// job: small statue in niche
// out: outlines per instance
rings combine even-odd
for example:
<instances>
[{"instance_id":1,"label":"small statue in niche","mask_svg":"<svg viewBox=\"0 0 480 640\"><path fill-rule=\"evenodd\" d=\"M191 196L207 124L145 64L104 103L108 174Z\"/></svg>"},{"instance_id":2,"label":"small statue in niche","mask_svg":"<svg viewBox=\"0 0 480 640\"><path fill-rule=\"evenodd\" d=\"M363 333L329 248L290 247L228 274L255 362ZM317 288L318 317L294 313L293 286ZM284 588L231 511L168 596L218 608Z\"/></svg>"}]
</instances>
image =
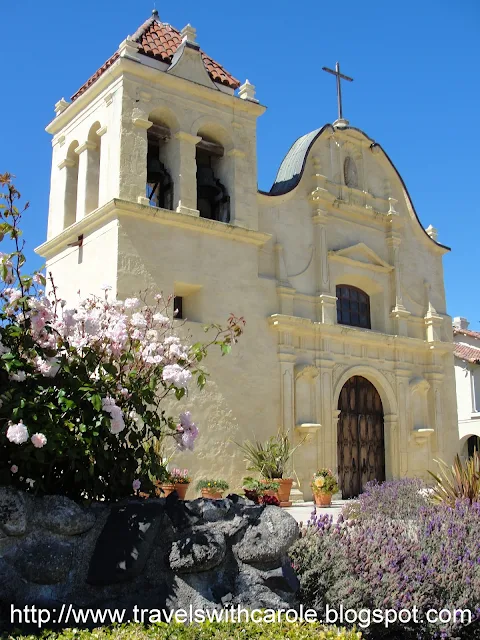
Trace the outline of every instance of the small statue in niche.
<instances>
[{"instance_id":1,"label":"small statue in niche","mask_svg":"<svg viewBox=\"0 0 480 640\"><path fill-rule=\"evenodd\" d=\"M344 162L344 176L345 184L349 187L354 188L358 188L358 173L356 164L354 160L349 155Z\"/></svg>"}]
</instances>

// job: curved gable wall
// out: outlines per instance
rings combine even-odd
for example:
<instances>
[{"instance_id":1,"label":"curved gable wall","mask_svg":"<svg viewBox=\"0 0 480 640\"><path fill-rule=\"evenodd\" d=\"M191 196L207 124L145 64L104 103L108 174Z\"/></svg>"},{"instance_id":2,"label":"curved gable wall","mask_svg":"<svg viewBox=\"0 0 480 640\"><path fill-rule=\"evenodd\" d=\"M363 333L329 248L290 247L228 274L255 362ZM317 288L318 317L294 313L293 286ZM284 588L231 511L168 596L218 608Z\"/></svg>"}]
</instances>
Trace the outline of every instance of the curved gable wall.
<instances>
[{"instance_id":1,"label":"curved gable wall","mask_svg":"<svg viewBox=\"0 0 480 640\"><path fill-rule=\"evenodd\" d=\"M289 150L281 164L274 183L269 193L261 192L273 197L283 195L289 193L297 187L302 179L310 152L314 144L328 128L332 132L336 132L332 124L326 124L321 128L313 131L297 139ZM391 159L380 144L376 142L361 130L355 127L345 127L342 131L350 129L359 133L367 139L370 144L370 149L377 149L381 151L398 178L404 192L408 205L415 217L424 235L435 245L444 249L450 251L449 247L436 241L428 235L420 221L404 181Z\"/></svg>"}]
</instances>

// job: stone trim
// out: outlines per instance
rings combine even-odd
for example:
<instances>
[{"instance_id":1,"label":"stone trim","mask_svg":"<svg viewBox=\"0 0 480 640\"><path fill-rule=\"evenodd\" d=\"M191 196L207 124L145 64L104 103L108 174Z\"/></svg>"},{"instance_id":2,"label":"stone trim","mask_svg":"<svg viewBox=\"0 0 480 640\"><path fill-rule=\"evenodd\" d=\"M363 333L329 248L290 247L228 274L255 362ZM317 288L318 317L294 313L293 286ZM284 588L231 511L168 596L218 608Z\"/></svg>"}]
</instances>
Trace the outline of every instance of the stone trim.
<instances>
[{"instance_id":1,"label":"stone trim","mask_svg":"<svg viewBox=\"0 0 480 640\"><path fill-rule=\"evenodd\" d=\"M122 216L147 219L163 225L186 229L197 232L224 238L258 247L262 246L271 239L271 235L269 234L190 215L140 204L118 199L113 199L81 220L70 226L54 238L44 243L35 249L36 253L48 259L53 257L65 249L68 243L77 239L79 235L85 235L104 224L108 220L118 218Z\"/></svg>"}]
</instances>

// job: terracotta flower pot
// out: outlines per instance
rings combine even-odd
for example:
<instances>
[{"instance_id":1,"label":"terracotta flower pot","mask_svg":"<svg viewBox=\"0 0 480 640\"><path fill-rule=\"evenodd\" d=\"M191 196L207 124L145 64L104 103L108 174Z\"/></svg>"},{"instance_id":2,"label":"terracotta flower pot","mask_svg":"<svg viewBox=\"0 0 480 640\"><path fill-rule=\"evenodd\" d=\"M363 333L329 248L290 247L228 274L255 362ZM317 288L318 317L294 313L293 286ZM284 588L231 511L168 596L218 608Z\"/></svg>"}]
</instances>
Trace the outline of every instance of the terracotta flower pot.
<instances>
[{"instance_id":1,"label":"terracotta flower pot","mask_svg":"<svg viewBox=\"0 0 480 640\"><path fill-rule=\"evenodd\" d=\"M331 506L332 497L332 493L327 493L317 492L319 493L314 493L314 495L315 505L320 506Z\"/></svg>"},{"instance_id":2,"label":"terracotta flower pot","mask_svg":"<svg viewBox=\"0 0 480 640\"><path fill-rule=\"evenodd\" d=\"M264 490L264 495L270 496L274 496L278 497L277 494L278 493L274 490L266 490L265 492ZM267 479L261 479L261 483L266 484L273 482L273 480ZM276 479L275 482L277 482Z\"/></svg>"},{"instance_id":3,"label":"terracotta flower pot","mask_svg":"<svg viewBox=\"0 0 480 640\"><path fill-rule=\"evenodd\" d=\"M275 480L280 484L277 494L277 497L279 501L281 506L291 506L290 498L291 488L292 490L293 479L289 478L283 478Z\"/></svg>"},{"instance_id":4,"label":"terracotta flower pot","mask_svg":"<svg viewBox=\"0 0 480 640\"><path fill-rule=\"evenodd\" d=\"M177 493L180 500L185 500L187 489L188 491L189 483L175 483L173 486Z\"/></svg>"},{"instance_id":5,"label":"terracotta flower pot","mask_svg":"<svg viewBox=\"0 0 480 640\"><path fill-rule=\"evenodd\" d=\"M201 491L202 497L206 499L210 499L215 500L224 498L223 497L223 491L219 490L212 489L206 488L202 488Z\"/></svg>"},{"instance_id":6,"label":"terracotta flower pot","mask_svg":"<svg viewBox=\"0 0 480 640\"><path fill-rule=\"evenodd\" d=\"M162 484L158 485L160 490L160 497L166 497L175 491L175 485L170 483L160 483Z\"/></svg>"}]
</instances>

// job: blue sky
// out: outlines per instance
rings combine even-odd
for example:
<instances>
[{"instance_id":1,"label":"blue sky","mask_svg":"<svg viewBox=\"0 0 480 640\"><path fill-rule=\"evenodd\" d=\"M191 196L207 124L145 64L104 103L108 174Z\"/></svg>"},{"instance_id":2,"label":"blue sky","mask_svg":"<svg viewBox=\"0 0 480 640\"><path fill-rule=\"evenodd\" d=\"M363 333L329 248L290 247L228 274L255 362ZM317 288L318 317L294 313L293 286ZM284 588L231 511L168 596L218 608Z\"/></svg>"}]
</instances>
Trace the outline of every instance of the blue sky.
<instances>
[{"instance_id":1,"label":"blue sky","mask_svg":"<svg viewBox=\"0 0 480 640\"><path fill-rule=\"evenodd\" d=\"M480 304L476 296L477 256L476 239L480 231L478 185L480 142L478 119L480 98L479 77L480 3L476 0L363 0L322 0L226 2L222 0L187 1L157 4L161 19L180 29L189 22L196 28L199 45L243 82L247 78L257 87L257 98L268 107L258 126L259 188L269 190L284 154L297 137L336 119L335 79L320 69L340 61L343 72L355 79L344 88L344 116L382 145L403 177L424 227L432 224L439 229L439 240L453 249L444 259L448 313L468 317L472 328L480 330ZM45 240L51 159L50 136L43 130L54 115L53 106L62 96L68 99L83 83L152 12L152 0L84 0L80 3L56 0L5 2L1 14L0 58L3 66L1 107L0 170L15 173L17 186L31 203L25 231L31 269L42 265L32 249Z\"/></svg>"}]
</instances>

